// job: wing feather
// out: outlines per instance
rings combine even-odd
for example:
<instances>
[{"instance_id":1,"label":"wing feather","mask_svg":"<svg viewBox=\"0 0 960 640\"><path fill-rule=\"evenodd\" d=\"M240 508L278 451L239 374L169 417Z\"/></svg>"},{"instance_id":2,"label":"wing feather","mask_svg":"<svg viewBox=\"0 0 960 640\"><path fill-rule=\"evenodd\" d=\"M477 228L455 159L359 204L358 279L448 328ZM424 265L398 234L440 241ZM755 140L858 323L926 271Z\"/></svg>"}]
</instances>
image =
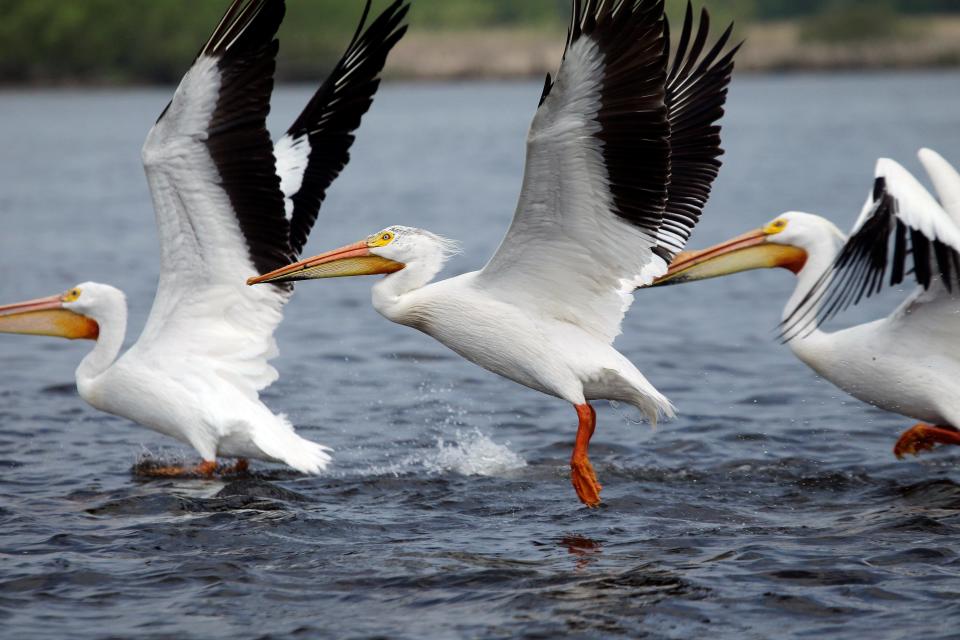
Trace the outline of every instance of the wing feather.
<instances>
[{"instance_id":1,"label":"wing feather","mask_svg":"<svg viewBox=\"0 0 960 640\"><path fill-rule=\"evenodd\" d=\"M887 286L896 286L903 283L911 271L918 285L927 292L940 288L948 293L960 287L960 227L920 183L900 165L891 160L881 159L878 163L873 191L864 210L833 264L782 323L781 330L784 340L789 341L812 330L863 300L878 294Z\"/></svg>"},{"instance_id":2,"label":"wing feather","mask_svg":"<svg viewBox=\"0 0 960 640\"><path fill-rule=\"evenodd\" d=\"M270 137L266 126L277 48L275 35L285 12L283 0L235 0L182 80L172 100L146 138L142 156L156 212L161 244L161 275L154 304L140 340L127 355L151 361L176 356L230 380L251 397L277 377L266 361L277 352L272 335L290 291L279 287L253 288L244 285L244 275L283 266L293 257Z\"/></svg>"},{"instance_id":3,"label":"wing feather","mask_svg":"<svg viewBox=\"0 0 960 640\"><path fill-rule=\"evenodd\" d=\"M267 273L296 259L316 216L326 189L346 163L353 133L370 104L388 51L404 33L399 24L408 9L398 0L363 33L367 11L344 57L279 144L279 162L266 125L278 47L276 34L285 12L284 0L234 0L180 83L173 98L148 135L142 156L157 216L161 246L161 276L153 307L140 339L127 355L150 362L172 357L183 358L182 364L221 376L251 398L278 377L268 362L277 352L273 336L291 292L290 286L247 287L244 280L252 273ZM298 175L291 175L291 154L303 153ZM286 216L285 196L293 198L292 216Z\"/></svg>"},{"instance_id":4,"label":"wing feather","mask_svg":"<svg viewBox=\"0 0 960 640\"><path fill-rule=\"evenodd\" d=\"M665 99L666 67L662 0L642 0L616 3L574 0L567 47L555 81L547 88L528 135L525 177L514 220L499 249L479 275L478 283L532 312L577 324L605 341L614 340L630 295L622 281L654 277L667 267L652 251L662 219L669 176L669 129Z\"/></svg>"},{"instance_id":5,"label":"wing feather","mask_svg":"<svg viewBox=\"0 0 960 640\"><path fill-rule=\"evenodd\" d=\"M686 244L701 215L721 166L720 157L722 152L719 121L722 117L734 66L734 58L742 44L727 48L734 25L729 25L707 53L702 55L709 39L710 19L706 9L702 10L695 39L691 42L694 21L692 4L688 2L680 40L669 73L666 96L670 127L671 161L671 178L657 252L669 262Z\"/></svg>"},{"instance_id":6,"label":"wing feather","mask_svg":"<svg viewBox=\"0 0 960 640\"><path fill-rule=\"evenodd\" d=\"M362 17L354 36L340 60L297 119L276 146L277 167L286 204L285 211L290 223L290 244L292 252L299 255L315 222L327 190L349 161L349 151L355 139L354 133L372 104L388 54L407 31L403 21L410 7L404 0L396 0L364 30L372 1L367 0Z\"/></svg>"},{"instance_id":7,"label":"wing feather","mask_svg":"<svg viewBox=\"0 0 960 640\"><path fill-rule=\"evenodd\" d=\"M710 22L704 17L691 47L692 9L685 20L681 52L670 69L663 0L574 0L566 50L555 80L548 76L528 138L524 182L512 225L494 256L477 277L477 284L537 314L576 324L604 341L612 342L633 299L631 291L665 272L667 263L685 242L707 198L719 164L719 131L715 123L721 117L735 50L722 55L729 32L704 56Z\"/></svg>"},{"instance_id":8,"label":"wing feather","mask_svg":"<svg viewBox=\"0 0 960 640\"><path fill-rule=\"evenodd\" d=\"M960 175L954 167L938 153L930 149L925 148L920 151L918 155L933 183L942 206L951 217L956 225L960 228Z\"/></svg>"}]
</instances>

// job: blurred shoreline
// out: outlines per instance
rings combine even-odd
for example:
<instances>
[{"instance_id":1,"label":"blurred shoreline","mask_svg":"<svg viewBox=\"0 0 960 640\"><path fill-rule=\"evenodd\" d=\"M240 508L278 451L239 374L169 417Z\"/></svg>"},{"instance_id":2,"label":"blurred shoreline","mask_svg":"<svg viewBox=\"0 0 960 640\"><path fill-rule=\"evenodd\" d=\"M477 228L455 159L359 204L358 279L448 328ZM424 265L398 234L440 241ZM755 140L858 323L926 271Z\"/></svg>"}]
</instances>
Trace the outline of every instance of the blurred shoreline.
<instances>
[{"instance_id":1,"label":"blurred shoreline","mask_svg":"<svg viewBox=\"0 0 960 640\"><path fill-rule=\"evenodd\" d=\"M934 16L904 21L905 27L900 35L883 40L824 42L805 38L803 21L766 22L753 24L738 30L734 37L746 40L737 58L737 71L757 74L795 72L831 72L941 69L960 68L960 16ZM563 38L555 28L501 27L463 30L412 30L397 46L391 55L384 74L385 80L426 81L498 80L542 78L545 73L556 71L563 52ZM170 82L106 74L102 77L70 77L23 80L0 79L0 88L7 90L22 88L100 88L130 86L162 86ZM277 78L280 83L312 83L328 73L322 64L296 56L285 58L282 49Z\"/></svg>"},{"instance_id":2,"label":"blurred shoreline","mask_svg":"<svg viewBox=\"0 0 960 640\"><path fill-rule=\"evenodd\" d=\"M763 23L744 29L745 45L738 55L737 70L742 72L769 73L796 71L841 71L903 69L931 69L960 67L960 18L948 17L924 21L922 36L896 38L892 40L831 43L804 41L802 25L796 22ZM537 77L556 70L564 45L553 33L542 30L508 28L455 32L412 32L393 52L388 67L390 77L425 80L504 79Z\"/></svg>"}]
</instances>

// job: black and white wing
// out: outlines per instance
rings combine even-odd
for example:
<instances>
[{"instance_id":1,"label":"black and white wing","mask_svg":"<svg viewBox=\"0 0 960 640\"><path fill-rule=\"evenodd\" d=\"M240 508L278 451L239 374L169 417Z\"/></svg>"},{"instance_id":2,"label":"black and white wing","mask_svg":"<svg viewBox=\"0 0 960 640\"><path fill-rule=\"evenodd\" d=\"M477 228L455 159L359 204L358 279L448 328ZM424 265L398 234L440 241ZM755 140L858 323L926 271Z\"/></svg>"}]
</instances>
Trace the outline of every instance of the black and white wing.
<instances>
[{"instance_id":1,"label":"black and white wing","mask_svg":"<svg viewBox=\"0 0 960 640\"><path fill-rule=\"evenodd\" d=\"M275 149L277 168L285 201L285 214L290 223L290 243L292 252L298 257L308 237L329 187L349 161L349 151L355 139L354 132L360 125L362 117L369 109L380 83L380 75L390 51L407 31L403 21L409 9L404 0L396 0L364 30L371 6L371 0L367 0L360 23L346 51L331 73L287 132L277 142Z\"/></svg>"},{"instance_id":2,"label":"black and white wing","mask_svg":"<svg viewBox=\"0 0 960 640\"><path fill-rule=\"evenodd\" d=\"M153 306L141 338L128 355L152 362L172 358L206 372L214 371L251 398L278 377L267 361L277 353L273 335L291 292L290 286L246 287L245 280L251 273L266 273L294 261L317 212L324 191L346 161L350 134L369 104L384 49L373 30L354 40L333 78L318 93L294 127L309 149L296 189L289 188L295 204L292 218L287 217L282 181L290 182L289 174L278 175L273 143L266 127L278 45L275 35L286 11L283 0L234 0L175 92L174 97L148 135L142 154L157 216L161 246L161 276ZM392 43L393 31L381 34ZM331 143L328 156L323 144Z\"/></svg>"},{"instance_id":3,"label":"black and white wing","mask_svg":"<svg viewBox=\"0 0 960 640\"><path fill-rule=\"evenodd\" d=\"M160 280L151 312L140 339L127 355L153 363L181 357L183 365L222 373L250 398L278 377L267 361L277 351L272 337L290 290L273 286L252 294L243 282L245 275L282 266L293 258L280 183L275 170L272 141L266 127L278 45L275 35L286 11L283 0L235 0L181 81L172 100L148 135L141 153L155 208L161 246Z\"/></svg>"},{"instance_id":4,"label":"black and white wing","mask_svg":"<svg viewBox=\"0 0 960 640\"><path fill-rule=\"evenodd\" d=\"M680 166L691 172L681 179L671 201L671 108L667 85L673 78L673 114L681 134L679 146L697 144L698 129L709 134L718 103L712 95L714 68L722 75L726 62L709 53L698 66L687 66L703 49L697 42L680 57L670 74L663 0L574 0L567 46L555 83L548 77L540 105L528 135L524 183L512 225L493 258L477 276L477 284L535 312L573 323L609 344L619 333L623 315L632 303L634 289L665 273L673 249L681 245L682 226L692 226L689 210L704 191L692 186L702 180L702 163L712 164L714 141L708 134L702 142L707 151L689 151Z\"/></svg>"},{"instance_id":5,"label":"black and white wing","mask_svg":"<svg viewBox=\"0 0 960 640\"><path fill-rule=\"evenodd\" d=\"M742 44L727 48L734 27L730 24L713 46L704 54L709 39L710 19L706 9L702 10L696 35L693 34L694 17L692 4L688 3L681 34L668 77L666 97L670 127L671 163L671 179L663 222L659 234L659 245L656 251L669 263L685 246L705 207L721 165L720 159L722 152L719 121L722 117L734 66L734 58Z\"/></svg>"},{"instance_id":6,"label":"black and white wing","mask_svg":"<svg viewBox=\"0 0 960 640\"><path fill-rule=\"evenodd\" d=\"M830 268L785 320L781 328L784 339L790 340L809 331L863 300L879 293L887 286L898 286L911 277L924 291L941 290L948 293L960 290L960 225L906 169L888 158L878 161L873 191L844 246Z\"/></svg>"}]
</instances>

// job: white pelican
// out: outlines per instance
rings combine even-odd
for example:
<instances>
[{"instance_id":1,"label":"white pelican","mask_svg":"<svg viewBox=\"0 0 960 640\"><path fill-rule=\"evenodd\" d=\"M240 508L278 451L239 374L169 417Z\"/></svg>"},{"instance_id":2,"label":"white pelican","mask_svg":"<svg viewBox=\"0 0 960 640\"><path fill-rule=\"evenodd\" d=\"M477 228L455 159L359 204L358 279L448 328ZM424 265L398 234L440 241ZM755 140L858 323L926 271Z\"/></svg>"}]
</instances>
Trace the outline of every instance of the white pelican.
<instances>
[{"instance_id":1,"label":"white pelican","mask_svg":"<svg viewBox=\"0 0 960 640\"><path fill-rule=\"evenodd\" d=\"M893 450L898 457L930 448L937 444L960 444L960 208L960 176L950 164L933 151L924 148L919 155L940 197L942 207L912 175L892 160L882 159L877 164L875 188L848 239L825 218L805 213L787 213L758 230L705 250L681 254L659 284L675 284L759 268L786 267L798 276L797 286L783 313L782 335L796 356L823 377L856 398L883 409L923 421L903 434ZM910 274L910 263L919 288L887 318L832 333L822 332L819 325L860 300L883 290L889 269L889 286L900 285Z\"/></svg>"},{"instance_id":2,"label":"white pelican","mask_svg":"<svg viewBox=\"0 0 960 640\"><path fill-rule=\"evenodd\" d=\"M587 454L596 419L590 400L607 399L631 403L654 423L660 415L674 416L672 404L612 345L638 285L650 283L684 245L701 212L719 168L720 142L719 127L736 49L726 50L731 28L707 51L709 20L705 11L694 36L692 7L688 5L684 27L672 65L662 0L574 0L566 50L555 83L549 76L528 137L525 177L514 220L498 251L482 270L431 283L453 249L452 243L424 230L392 226L362 241L250 280L251 284L370 274L389 274L373 287L373 306L387 318L430 335L466 359L527 387L573 403L580 419L571 463L573 484L581 501L591 507L600 504L600 488Z\"/></svg>"},{"instance_id":3,"label":"white pelican","mask_svg":"<svg viewBox=\"0 0 960 640\"><path fill-rule=\"evenodd\" d=\"M140 339L118 359L126 330L127 307L123 293L108 285L87 282L50 298L0 307L0 332L96 339L96 346L75 371L79 395L93 407L134 421L193 446L204 460L194 471L205 476L215 473L217 456L240 458L235 470L245 470L247 457L285 463L301 472L316 473L328 466L328 448L299 437L286 417L270 412L257 395L279 375L267 361L277 354L273 334L292 289L287 284L252 291L242 279L252 271L264 273L297 258L306 240L328 187L347 163L354 132L371 103L388 53L406 30L401 24L409 6L397 0L364 30L371 1L345 54L286 134L274 145L266 128L278 43L275 36L285 12L284 0L234 0L148 135L141 153L155 208L161 244L161 277L152 309ZM158 469L160 475L180 474L182 468Z\"/></svg>"}]
</instances>

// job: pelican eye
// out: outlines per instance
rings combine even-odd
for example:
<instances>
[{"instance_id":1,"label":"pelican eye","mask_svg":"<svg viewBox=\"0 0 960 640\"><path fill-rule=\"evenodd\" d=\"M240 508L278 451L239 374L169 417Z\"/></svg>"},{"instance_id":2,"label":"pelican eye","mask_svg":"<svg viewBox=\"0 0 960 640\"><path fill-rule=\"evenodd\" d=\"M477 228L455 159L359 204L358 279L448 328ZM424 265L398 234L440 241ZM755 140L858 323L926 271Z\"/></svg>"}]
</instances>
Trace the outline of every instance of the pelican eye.
<instances>
[{"instance_id":1,"label":"pelican eye","mask_svg":"<svg viewBox=\"0 0 960 640\"><path fill-rule=\"evenodd\" d=\"M368 237L367 244L370 247L382 247L391 243L395 238L395 234L390 231L383 231Z\"/></svg>"},{"instance_id":2,"label":"pelican eye","mask_svg":"<svg viewBox=\"0 0 960 640\"><path fill-rule=\"evenodd\" d=\"M788 224L788 220L780 218L774 221L769 224L764 228L764 232L769 235L776 234L782 232L786 228Z\"/></svg>"},{"instance_id":3,"label":"pelican eye","mask_svg":"<svg viewBox=\"0 0 960 640\"><path fill-rule=\"evenodd\" d=\"M81 294L81 290L78 288L74 288L65 293L61 300L64 302L74 302L79 298Z\"/></svg>"}]
</instances>

